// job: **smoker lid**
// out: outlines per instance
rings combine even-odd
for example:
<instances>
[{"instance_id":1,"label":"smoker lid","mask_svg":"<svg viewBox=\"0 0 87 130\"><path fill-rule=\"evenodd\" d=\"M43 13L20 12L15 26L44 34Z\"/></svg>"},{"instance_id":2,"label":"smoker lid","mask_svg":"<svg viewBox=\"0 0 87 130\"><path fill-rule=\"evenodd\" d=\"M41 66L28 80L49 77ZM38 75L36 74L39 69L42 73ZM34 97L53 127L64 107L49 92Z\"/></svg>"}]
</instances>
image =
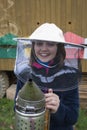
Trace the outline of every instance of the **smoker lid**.
<instances>
[{"instance_id":1,"label":"smoker lid","mask_svg":"<svg viewBox=\"0 0 87 130\"><path fill-rule=\"evenodd\" d=\"M27 111L25 110L32 112L36 112L37 111L45 108L45 97L43 93L35 83L30 81L27 81L20 91L19 91L16 103L17 107L17 109L19 109L21 111Z\"/></svg>"},{"instance_id":2,"label":"smoker lid","mask_svg":"<svg viewBox=\"0 0 87 130\"><path fill-rule=\"evenodd\" d=\"M39 101L43 99L44 98L44 94L43 93L35 83L30 81L27 81L19 93L19 95L21 98L22 99L28 101Z\"/></svg>"}]
</instances>

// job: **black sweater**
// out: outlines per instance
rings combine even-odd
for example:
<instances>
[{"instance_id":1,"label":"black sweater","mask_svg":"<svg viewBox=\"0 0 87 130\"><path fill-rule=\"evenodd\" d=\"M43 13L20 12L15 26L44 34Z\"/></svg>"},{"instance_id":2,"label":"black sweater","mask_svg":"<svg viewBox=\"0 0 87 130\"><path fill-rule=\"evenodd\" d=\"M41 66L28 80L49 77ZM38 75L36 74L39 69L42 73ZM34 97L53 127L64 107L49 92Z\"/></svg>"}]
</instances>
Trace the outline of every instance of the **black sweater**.
<instances>
[{"instance_id":1,"label":"black sweater","mask_svg":"<svg viewBox=\"0 0 87 130\"><path fill-rule=\"evenodd\" d=\"M46 92L48 88L52 88L54 92L55 93L59 96L60 100L60 105L56 113L55 114L51 114L50 125L50 130L73 130L73 125L77 122L79 110L79 101L78 86L78 82L79 74L77 70L76 69L65 66L59 71L57 71L57 67L50 69L47 70L46 68L40 66L38 67L34 66L32 70L32 78L41 89L42 91ZM23 81L18 80L17 85L16 95L15 98L16 98L18 92L22 87L24 83L21 82Z\"/></svg>"}]
</instances>

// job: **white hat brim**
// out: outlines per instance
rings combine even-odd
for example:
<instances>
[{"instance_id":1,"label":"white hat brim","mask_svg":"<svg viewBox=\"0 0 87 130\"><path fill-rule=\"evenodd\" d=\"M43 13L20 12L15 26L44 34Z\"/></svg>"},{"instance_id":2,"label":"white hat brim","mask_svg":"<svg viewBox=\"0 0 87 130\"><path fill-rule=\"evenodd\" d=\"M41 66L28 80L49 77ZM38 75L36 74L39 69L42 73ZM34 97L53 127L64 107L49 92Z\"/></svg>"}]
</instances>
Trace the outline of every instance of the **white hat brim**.
<instances>
[{"instance_id":1,"label":"white hat brim","mask_svg":"<svg viewBox=\"0 0 87 130\"><path fill-rule=\"evenodd\" d=\"M87 45L85 44L79 44L68 42L62 42L54 41L42 40L32 39L24 37L18 37L20 38L15 38L12 40L19 41L29 43L31 46L31 42L35 41L39 41L44 42L42 41L51 42L57 43L55 44L61 43L65 45L71 45L71 46L84 48L87 47Z\"/></svg>"}]
</instances>

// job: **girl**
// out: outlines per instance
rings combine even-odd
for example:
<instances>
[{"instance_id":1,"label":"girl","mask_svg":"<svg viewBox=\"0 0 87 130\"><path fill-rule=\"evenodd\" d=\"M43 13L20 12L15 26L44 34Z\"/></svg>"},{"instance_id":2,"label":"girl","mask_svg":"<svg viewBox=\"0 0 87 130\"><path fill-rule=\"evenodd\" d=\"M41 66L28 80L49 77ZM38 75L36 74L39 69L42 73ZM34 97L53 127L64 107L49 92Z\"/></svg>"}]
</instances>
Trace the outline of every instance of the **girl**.
<instances>
[{"instance_id":1,"label":"girl","mask_svg":"<svg viewBox=\"0 0 87 130\"><path fill-rule=\"evenodd\" d=\"M66 44L70 44L71 43L66 43L64 39L63 33L55 24L45 23L39 27L33 32L29 38L29 39L32 43L31 53L30 64L32 71L31 73L33 81L36 83L45 94L46 102L46 108L50 110L51 112L50 126L50 130L73 130L73 125L77 122L79 110L79 101L78 86L80 75L79 70L76 68L72 67L69 65L67 65L67 63L65 60L66 56L65 47L64 45ZM15 99L17 95L19 90L21 89L24 83L23 84L22 80L18 80L16 94Z\"/></svg>"}]
</instances>

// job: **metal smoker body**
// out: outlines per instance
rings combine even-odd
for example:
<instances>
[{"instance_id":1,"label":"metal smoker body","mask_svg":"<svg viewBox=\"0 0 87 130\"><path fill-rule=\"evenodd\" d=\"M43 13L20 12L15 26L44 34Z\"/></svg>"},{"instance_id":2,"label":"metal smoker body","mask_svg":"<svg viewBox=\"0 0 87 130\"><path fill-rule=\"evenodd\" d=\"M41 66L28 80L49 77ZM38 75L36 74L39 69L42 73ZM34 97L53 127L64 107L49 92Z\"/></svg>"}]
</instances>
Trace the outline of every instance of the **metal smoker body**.
<instances>
[{"instance_id":1,"label":"metal smoker body","mask_svg":"<svg viewBox=\"0 0 87 130\"><path fill-rule=\"evenodd\" d=\"M45 98L43 93L38 87L36 84L28 81L19 92L18 95L16 102L15 117L15 130L49 130L49 114L48 114L46 109L45 108Z\"/></svg>"}]
</instances>

